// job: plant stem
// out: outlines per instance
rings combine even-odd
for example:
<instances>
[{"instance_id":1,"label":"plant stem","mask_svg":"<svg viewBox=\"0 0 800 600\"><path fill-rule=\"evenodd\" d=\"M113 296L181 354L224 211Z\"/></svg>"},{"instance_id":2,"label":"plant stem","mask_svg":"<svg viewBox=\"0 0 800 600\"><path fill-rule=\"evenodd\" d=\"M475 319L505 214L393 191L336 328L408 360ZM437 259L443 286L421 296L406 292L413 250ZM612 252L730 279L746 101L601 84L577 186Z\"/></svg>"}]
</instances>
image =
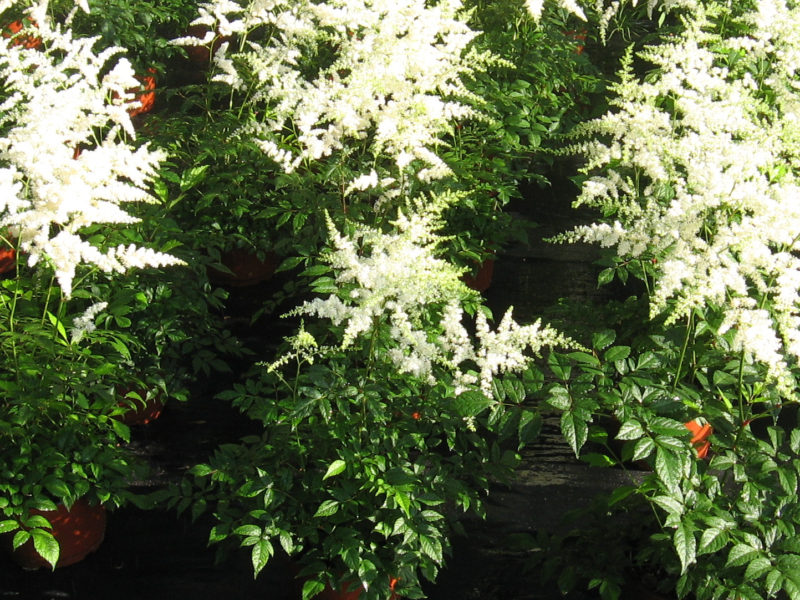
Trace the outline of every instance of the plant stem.
<instances>
[{"instance_id":1,"label":"plant stem","mask_svg":"<svg viewBox=\"0 0 800 600\"><path fill-rule=\"evenodd\" d=\"M690 313L687 319L686 332L674 378L672 388L672 392L674 393L677 387L678 381L679 381L689 341L693 327L693 312Z\"/></svg>"}]
</instances>

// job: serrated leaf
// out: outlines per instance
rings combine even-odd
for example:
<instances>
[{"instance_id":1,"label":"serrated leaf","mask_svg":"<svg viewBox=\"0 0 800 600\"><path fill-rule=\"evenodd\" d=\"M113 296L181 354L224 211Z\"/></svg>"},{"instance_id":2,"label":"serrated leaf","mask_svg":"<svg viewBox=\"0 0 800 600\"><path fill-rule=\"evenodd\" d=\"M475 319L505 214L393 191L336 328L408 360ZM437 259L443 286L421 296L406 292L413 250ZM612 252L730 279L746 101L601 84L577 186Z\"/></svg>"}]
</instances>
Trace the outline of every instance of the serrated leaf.
<instances>
[{"instance_id":1,"label":"serrated leaf","mask_svg":"<svg viewBox=\"0 0 800 600\"><path fill-rule=\"evenodd\" d=\"M598 276L597 282L597 286L600 287L609 283L613 280L614 276L615 268L606 268L601 270Z\"/></svg>"},{"instance_id":2,"label":"serrated leaf","mask_svg":"<svg viewBox=\"0 0 800 600\"><path fill-rule=\"evenodd\" d=\"M558 385L554 385L548 390L548 394L546 401L551 407L564 411L568 411L573 403L568 390L562 386Z\"/></svg>"},{"instance_id":3,"label":"serrated leaf","mask_svg":"<svg viewBox=\"0 0 800 600\"><path fill-rule=\"evenodd\" d=\"M698 554L712 553L716 552L722 548L727 544L728 536L724 530L715 527L711 527L704 530L699 543Z\"/></svg>"},{"instance_id":4,"label":"serrated leaf","mask_svg":"<svg viewBox=\"0 0 800 600\"><path fill-rule=\"evenodd\" d=\"M670 496L662 495L653 498L652 501L662 508L668 513L673 515L680 516L684 513L684 506L676 499Z\"/></svg>"},{"instance_id":5,"label":"serrated leaf","mask_svg":"<svg viewBox=\"0 0 800 600\"><path fill-rule=\"evenodd\" d=\"M761 576L772 568L770 561L765 557L761 556L756 558L749 563L745 571L744 578L747 580L759 579Z\"/></svg>"},{"instance_id":6,"label":"serrated leaf","mask_svg":"<svg viewBox=\"0 0 800 600\"><path fill-rule=\"evenodd\" d=\"M240 536L245 537L260 537L262 534L262 530L259 526L252 524L248 524L237 527L234 531L234 533Z\"/></svg>"},{"instance_id":7,"label":"serrated leaf","mask_svg":"<svg viewBox=\"0 0 800 600\"><path fill-rule=\"evenodd\" d=\"M741 543L733 546L730 551L725 566L730 567L740 566L746 563L759 554L759 550L747 544L741 544Z\"/></svg>"},{"instance_id":8,"label":"serrated leaf","mask_svg":"<svg viewBox=\"0 0 800 600\"><path fill-rule=\"evenodd\" d=\"M592 347L596 350L603 350L614 342L616 338L616 333L612 330L603 330L592 335Z\"/></svg>"},{"instance_id":9,"label":"serrated leaf","mask_svg":"<svg viewBox=\"0 0 800 600\"><path fill-rule=\"evenodd\" d=\"M259 539L253 546L251 552L251 559L254 572L254 577L258 575L260 571L264 568L272 555L273 551L273 547L269 540L263 539Z\"/></svg>"},{"instance_id":10,"label":"serrated leaf","mask_svg":"<svg viewBox=\"0 0 800 600\"><path fill-rule=\"evenodd\" d=\"M694 535L694 529L689 525L685 523L680 523L676 529L673 538L673 542L682 566L682 573L685 573L689 566L695 562L696 556L696 541Z\"/></svg>"},{"instance_id":11,"label":"serrated leaf","mask_svg":"<svg viewBox=\"0 0 800 600\"><path fill-rule=\"evenodd\" d=\"M33 544L36 552L54 568L58 561L60 553L60 548L58 543L51 533L38 529L32 529L30 532L33 540Z\"/></svg>"},{"instance_id":12,"label":"serrated leaf","mask_svg":"<svg viewBox=\"0 0 800 600\"><path fill-rule=\"evenodd\" d=\"M488 398L483 394L479 392L468 391L457 396L454 400L455 411L462 417L475 417L492 404L492 400Z\"/></svg>"},{"instance_id":13,"label":"serrated leaf","mask_svg":"<svg viewBox=\"0 0 800 600\"><path fill-rule=\"evenodd\" d=\"M622 424L619 431L616 436L616 439L621 440L635 440L640 438L646 434L640 423L634 420L629 420Z\"/></svg>"},{"instance_id":14,"label":"serrated leaf","mask_svg":"<svg viewBox=\"0 0 800 600\"><path fill-rule=\"evenodd\" d=\"M615 362L626 359L630 354L631 350L629 346L614 346L605 351L603 357L606 362Z\"/></svg>"},{"instance_id":15,"label":"serrated leaf","mask_svg":"<svg viewBox=\"0 0 800 600\"><path fill-rule=\"evenodd\" d=\"M655 448L655 443L651 437L643 437L637 441L634 447L634 451L631 459L634 461L642 460L650 456Z\"/></svg>"},{"instance_id":16,"label":"serrated leaf","mask_svg":"<svg viewBox=\"0 0 800 600\"><path fill-rule=\"evenodd\" d=\"M765 590L767 594L771 596L775 594L781 587L783 581L783 577L779 570L773 568L767 575L765 579Z\"/></svg>"},{"instance_id":17,"label":"serrated leaf","mask_svg":"<svg viewBox=\"0 0 800 600\"><path fill-rule=\"evenodd\" d=\"M5 520L0 522L0 534L6 533L17 530L19 526L18 522L14 520Z\"/></svg>"},{"instance_id":18,"label":"serrated leaf","mask_svg":"<svg viewBox=\"0 0 800 600\"><path fill-rule=\"evenodd\" d=\"M562 434L573 450L576 456L579 456L580 450L586 441L588 436L588 427L587 422L582 419L573 412L564 412L561 417L561 428Z\"/></svg>"},{"instance_id":19,"label":"serrated leaf","mask_svg":"<svg viewBox=\"0 0 800 600\"><path fill-rule=\"evenodd\" d=\"M329 465L328 469L323 477L323 481L324 480L337 475L343 472L346 468L346 461L339 459L337 459Z\"/></svg>"},{"instance_id":20,"label":"serrated leaf","mask_svg":"<svg viewBox=\"0 0 800 600\"><path fill-rule=\"evenodd\" d=\"M325 517L330 516L334 514L338 511L339 503L338 501L330 499L323 502L319 507L313 517Z\"/></svg>"},{"instance_id":21,"label":"serrated leaf","mask_svg":"<svg viewBox=\"0 0 800 600\"><path fill-rule=\"evenodd\" d=\"M302 600L309 600L320 593L325 589L325 585L317 580L308 580L304 582L302 590Z\"/></svg>"},{"instance_id":22,"label":"serrated leaf","mask_svg":"<svg viewBox=\"0 0 800 600\"><path fill-rule=\"evenodd\" d=\"M540 413L528 410L524 410L520 416L520 421L518 427L518 437L521 445L526 445L538 437L542 426L542 418Z\"/></svg>"},{"instance_id":23,"label":"serrated leaf","mask_svg":"<svg viewBox=\"0 0 800 600\"><path fill-rule=\"evenodd\" d=\"M667 487L671 491L676 492L679 490L679 486L681 475L681 466L680 459L672 452L660 446L656 447L656 459L655 464L656 472L660 479Z\"/></svg>"},{"instance_id":24,"label":"serrated leaf","mask_svg":"<svg viewBox=\"0 0 800 600\"><path fill-rule=\"evenodd\" d=\"M443 559L443 555L441 542L437 539L422 535L419 538L420 545L422 552L438 564L441 564Z\"/></svg>"}]
</instances>

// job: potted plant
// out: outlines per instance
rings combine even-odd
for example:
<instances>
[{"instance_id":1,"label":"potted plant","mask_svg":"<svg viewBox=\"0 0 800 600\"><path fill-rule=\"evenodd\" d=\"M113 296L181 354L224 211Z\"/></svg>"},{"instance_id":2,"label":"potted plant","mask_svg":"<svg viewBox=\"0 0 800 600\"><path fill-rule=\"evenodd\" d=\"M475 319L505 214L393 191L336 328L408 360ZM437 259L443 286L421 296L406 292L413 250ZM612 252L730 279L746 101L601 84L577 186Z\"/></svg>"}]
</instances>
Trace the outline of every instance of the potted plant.
<instances>
[{"instance_id":1,"label":"potted plant","mask_svg":"<svg viewBox=\"0 0 800 600\"><path fill-rule=\"evenodd\" d=\"M0 407L0 503L3 515L0 527L7 545L24 568L70 565L98 547L104 535L105 507L119 506L133 496L127 489L142 468L123 444L129 440L128 428L117 419L124 410L118 406L112 383L125 376L125 356L136 343L124 335L95 326L109 319L98 318L106 303L96 303L76 313L71 312L84 301L54 302L42 310L39 277L20 277L4 280L0 295L0 323L5 333L0 352L7 367L0 378L4 399ZM60 288L47 289L43 297L58 295Z\"/></svg>"},{"instance_id":2,"label":"potted plant","mask_svg":"<svg viewBox=\"0 0 800 600\"><path fill-rule=\"evenodd\" d=\"M353 592L359 588L363 599L419 594L419 576L434 580L448 550L448 535L460 511L482 512L482 500L491 478L506 475L516 462L516 435L524 442L537 432L538 414L520 405L528 388L538 387L534 369L525 381L519 372L530 365L525 350L535 355L541 348L567 341L553 330L540 325L518 326L508 313L494 332L476 295L460 281L461 271L435 255L440 241L432 232L431 215L401 215L389 232L355 226L349 235L340 234L330 221L331 248L322 263L307 270L318 296L293 312L307 320L271 365L257 367L242 384L221 395L263 426L263 432L221 447L208 463L193 467L194 492L184 496L185 487L175 491L174 503L197 512L210 508L216 520L211 541L233 538L251 549L254 570L258 573L278 549L297 556L304 599L329 589ZM465 308L477 317L477 334L474 340L461 323Z\"/></svg>"},{"instance_id":3,"label":"potted plant","mask_svg":"<svg viewBox=\"0 0 800 600\"><path fill-rule=\"evenodd\" d=\"M139 343L114 324L123 323L128 307L103 294L105 288L93 286L134 268L181 264L180 259L133 242L112 225L137 221L125 208L137 202L155 202L147 190L163 154L144 144L134 145L134 129L124 106L126 91L138 84L126 59L109 60L120 52L95 52L93 39L77 41L68 25L52 23L45 3L30 8L26 14L35 21L43 44L35 50L11 43L0 44L0 78L7 92L8 117L0 124L3 196L16 199L4 205L0 218L0 227L16 239L14 275L0 281L0 353L5 367L0 375L0 506L2 531L10 536L9 547L18 549L31 539L35 552L51 566L59 565L60 547L54 536L71 527L64 524L62 511L88 505L114 507L132 498L127 489L138 469L124 444L130 430L116 418L121 412L114 390L126 380L132 351ZM64 551L62 564L75 558L75 553ZM89 551L102 536L100 532L90 538ZM1 18L15 7L6 2Z\"/></svg>"}]
</instances>

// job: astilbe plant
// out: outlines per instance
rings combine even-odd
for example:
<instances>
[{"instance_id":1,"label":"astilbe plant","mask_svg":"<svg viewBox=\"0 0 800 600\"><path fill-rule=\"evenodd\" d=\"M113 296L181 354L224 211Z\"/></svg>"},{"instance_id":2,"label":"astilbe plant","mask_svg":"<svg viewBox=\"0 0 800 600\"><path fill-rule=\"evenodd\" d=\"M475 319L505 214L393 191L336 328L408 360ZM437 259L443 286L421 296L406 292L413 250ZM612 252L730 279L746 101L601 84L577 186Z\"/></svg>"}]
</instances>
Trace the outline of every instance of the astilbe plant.
<instances>
[{"instance_id":1,"label":"astilbe plant","mask_svg":"<svg viewBox=\"0 0 800 600\"><path fill-rule=\"evenodd\" d=\"M263 434L244 439L241 445L221 448L208 464L193 468L195 492L185 486L179 506L202 511L210 504L218 522L210 535L213 542L232 536L251 548L254 568L258 573L276 551L274 543L299 559L304 599L319 593L326 586L363 588L363 598L388 598L391 578L399 596L422 597L418 577L434 580L448 550L448 536L460 509L482 513L482 499L492 477L508 475L516 461L512 436L523 443L536 434L539 414L521 404L528 390L541 386L534 369L521 376L533 357L549 346L571 344L553 329L540 325L518 326L508 314L494 332L481 311L474 337L463 324L463 308L478 309L477 296L460 281L460 271L436 256L440 240L431 232L435 219L411 212L401 214L387 232L355 224L348 234L331 227L331 248L320 264L307 270L320 297L293 311L307 321L289 341L281 356L223 396L264 426Z\"/></svg>"},{"instance_id":2,"label":"astilbe plant","mask_svg":"<svg viewBox=\"0 0 800 600\"><path fill-rule=\"evenodd\" d=\"M797 130L797 4L765 0L741 8L735 15L717 3L694 7L683 19L683 31L638 55L656 68L643 77L637 74L632 56L624 66L609 113L579 130L593 138L576 146L587 159L587 176L578 202L603 210L604 221L576 229L561 239L590 241L614 249L613 265L601 274L601 282L631 274L644 280L650 321L628 345L608 348L614 335L596 335L593 354L553 355L548 366L559 381L547 390L547 402L565 413L561 425L577 452L588 439L605 447L603 455L586 456L593 464L646 463L653 471L615 492L606 502L614 511L632 498L650 503L650 538L638 540L634 559L658 568L680 597L713 598L800 598L797 498L799 438L796 431L798 290ZM620 451L611 446L606 431L588 425L603 413L614 417ZM620 595L618 576L593 579L610 599Z\"/></svg>"},{"instance_id":3,"label":"astilbe plant","mask_svg":"<svg viewBox=\"0 0 800 600\"><path fill-rule=\"evenodd\" d=\"M476 34L467 27L460 0L444 0L434 4L416 0L370 2L341 0L326 3L302 2L260 2L238 3L228 0L201 4L197 24L209 27L208 39L180 38L175 43L194 45L211 43L215 36L240 35L238 48L223 44L215 56L217 79L246 94L247 101L257 108L259 117L243 124L243 129L255 136L264 151L288 172L303 164L364 145L374 163L389 161L383 173L364 172L347 184L356 190L388 185L386 177L397 179L410 169L418 179L429 180L448 175L449 169L435 151L440 135L449 129L452 119L476 116L475 110L459 98L471 97L461 78L491 59L486 55L469 51L469 44Z\"/></svg>"},{"instance_id":4,"label":"astilbe plant","mask_svg":"<svg viewBox=\"0 0 800 600\"><path fill-rule=\"evenodd\" d=\"M137 220L125 210L125 203L153 201L147 190L163 154L144 145L134 146L135 133L129 114L132 97L126 90L138 87L131 66L117 48L95 51L95 39L74 37L67 23L51 22L47 3L7 2L0 4L0 20L23 12L27 29L0 39L0 226L4 245L15 247L15 268L0 281L0 353L4 367L0 376L0 507L3 515L0 532L13 532L14 548L31 539L37 552L55 567L60 553L46 518L31 513L32 509L53 510L59 502L69 507L80 498L115 506L132 497L127 489L138 468L128 449L120 445L128 439L129 429L117 419L126 409L116 393L127 381L131 357L142 345L114 325L124 323L130 309L114 294L103 296L109 280L134 267L173 265L182 261L164 253L127 243L120 230ZM19 44L19 36L36 37L38 44Z\"/></svg>"},{"instance_id":5,"label":"astilbe plant","mask_svg":"<svg viewBox=\"0 0 800 600\"><path fill-rule=\"evenodd\" d=\"M782 23L791 23L797 10L778 3L760 2L746 37L722 38L706 30L712 23L698 10L681 38L644 51L641 57L658 66L655 76L642 80L634 75L630 59L615 88L614 111L580 129L597 137L578 147L588 158L587 172L603 171L586 179L578 203L599 207L610 221L577 228L569 237L612 247L623 261L652 263L654 282L651 297L651 314L668 313L667 323L689 317L693 310L710 304L721 307L725 317L719 331L735 330L735 346L769 367L770 376L786 395L795 397L794 384L787 367L799 357L797 304L800 263L796 257L800 220L797 204L797 107L793 87L797 36L784 35ZM768 10L775 12L767 20L763 16Z\"/></svg>"},{"instance_id":6,"label":"astilbe plant","mask_svg":"<svg viewBox=\"0 0 800 600\"><path fill-rule=\"evenodd\" d=\"M64 294L70 295L77 264L91 264L108 273L121 272L133 267L172 265L181 262L166 254L135 246L99 247L80 234L83 229L96 224L129 224L136 220L124 210L125 203L153 201L146 188L164 154L147 146L134 147L135 132L128 112L134 95L126 91L140 87L130 64L124 57L111 62L122 50L115 47L95 52L95 38L74 38L69 30L48 20L46 3L33 7L29 13L37 28L30 34L40 37L43 45L32 49L16 43L14 38L0 38L0 78L5 86L0 112L0 198L0 227L16 239L19 251L26 253L29 267L44 259L52 265Z\"/></svg>"}]
</instances>

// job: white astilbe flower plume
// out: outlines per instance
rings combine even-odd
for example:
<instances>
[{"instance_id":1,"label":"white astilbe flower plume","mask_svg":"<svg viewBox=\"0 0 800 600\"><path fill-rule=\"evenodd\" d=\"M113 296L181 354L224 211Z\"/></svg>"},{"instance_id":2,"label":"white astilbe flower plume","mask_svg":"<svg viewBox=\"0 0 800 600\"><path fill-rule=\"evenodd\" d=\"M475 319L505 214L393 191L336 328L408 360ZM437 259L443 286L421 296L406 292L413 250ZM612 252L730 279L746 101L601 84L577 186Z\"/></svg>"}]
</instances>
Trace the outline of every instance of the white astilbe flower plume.
<instances>
[{"instance_id":1,"label":"white astilbe flower plume","mask_svg":"<svg viewBox=\"0 0 800 600\"><path fill-rule=\"evenodd\" d=\"M71 343L75 344L79 342L85 334L90 333L96 329L95 322L95 317L108 307L108 302L97 302L86 309L82 315L73 319L73 327L71 330Z\"/></svg>"},{"instance_id":2,"label":"white astilbe flower plume","mask_svg":"<svg viewBox=\"0 0 800 600\"><path fill-rule=\"evenodd\" d=\"M125 203L155 201L146 190L164 154L145 145L135 149L127 140L136 138L128 111L132 94L126 91L140 86L127 59L117 57L121 49L93 50L97 38L74 38L71 33L50 22L41 3L35 8L36 36L42 38L41 48L29 48L0 37L0 76L5 90L0 112L0 229L9 230L19 241L19 247L27 256L31 267L44 258L53 265L60 287L69 297L76 268L81 263L93 264L106 272L122 272L134 266L178 265L181 261L169 255L131 246L102 250L83 238L80 231L91 224L129 224L136 221L124 208ZM98 132L105 132L98 142Z\"/></svg>"},{"instance_id":3,"label":"white astilbe flower plume","mask_svg":"<svg viewBox=\"0 0 800 600\"><path fill-rule=\"evenodd\" d=\"M460 0L334 0L318 3L307 0L253 0L249 1L214 0L200 4L197 23L223 35L261 30L263 34L250 36L243 50L233 50L224 43L215 54L216 80L247 92L258 113L266 109L267 121L245 123L242 131L255 137L266 154L287 171L295 170L302 162L327 157L353 142L361 144L366 139L372 156L384 156L401 172L414 162L420 166L413 172L425 181L449 175L450 169L436 153L440 135L449 130L453 120L473 116L474 111L458 99L471 96L461 79L487 60L467 50L476 33L467 27ZM334 52L326 64L309 66L309 57ZM207 44L212 40L187 37L174 41L183 45ZM377 185L378 178L361 178L352 184L360 190L367 183ZM296 144L286 145L286 131L296 132Z\"/></svg>"},{"instance_id":4,"label":"white astilbe flower plume","mask_svg":"<svg viewBox=\"0 0 800 600\"><path fill-rule=\"evenodd\" d=\"M478 313L475 341L463 326L462 300L475 295L460 279L463 272L435 255L439 239L432 231L436 224L430 215L401 213L394 225L396 229L388 233L365 227L358 228L353 236L342 235L329 221L332 249L325 259L334 269L338 293L309 301L294 310L293 314L313 315L344 326L341 348L345 349L369 339L376 327L385 328L391 333L392 344L384 353L399 373L410 375L434 385L444 368L449 372L457 395L469 390L479 391L492 399L492 381L498 374L522 370L544 348L559 345L575 346L572 342L554 330L537 322L533 325L521 326L514 322L509 309L496 331L492 331L484 314Z\"/></svg>"},{"instance_id":5,"label":"white astilbe flower plume","mask_svg":"<svg viewBox=\"0 0 800 600\"><path fill-rule=\"evenodd\" d=\"M744 18L749 36L722 40L712 33L715 15L698 9L686 23L686 32L673 41L645 51L642 56L659 67L656 75L643 80L633 75L629 62L616 89L617 97L610 113L584 127L583 133L599 135L577 147L588 159L588 173L597 173L585 183L578 203L596 206L615 220L576 229L568 238L614 247L621 258L657 260L655 286L651 296L651 314L667 313L670 323L708 305L719 306L725 315L721 333L733 329L735 347L767 365L770 375L785 395L795 395L786 360L800 361L798 326L800 322L800 184L800 91L796 82L800 65L800 8L778 0L759 0L753 13ZM758 66L769 65L757 83L752 77ZM730 68L728 58L739 51L741 60Z\"/></svg>"}]
</instances>

